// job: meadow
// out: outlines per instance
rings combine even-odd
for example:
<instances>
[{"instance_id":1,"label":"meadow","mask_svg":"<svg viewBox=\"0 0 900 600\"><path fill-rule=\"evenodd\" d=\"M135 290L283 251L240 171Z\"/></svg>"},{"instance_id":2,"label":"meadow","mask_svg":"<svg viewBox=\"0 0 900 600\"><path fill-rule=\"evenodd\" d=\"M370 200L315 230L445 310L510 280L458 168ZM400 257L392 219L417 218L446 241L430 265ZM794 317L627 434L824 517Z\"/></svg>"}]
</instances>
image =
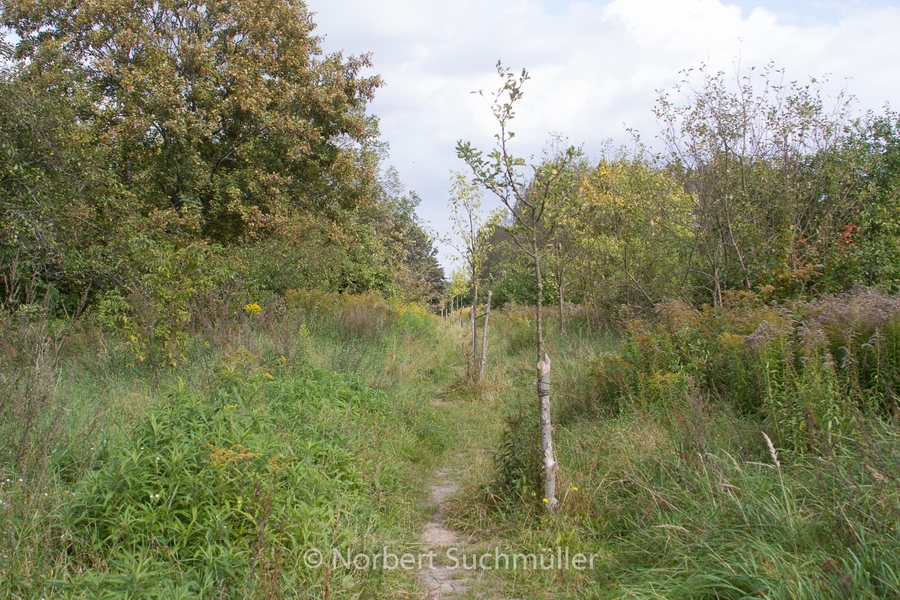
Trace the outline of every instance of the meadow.
<instances>
[{"instance_id":1,"label":"meadow","mask_svg":"<svg viewBox=\"0 0 900 600\"><path fill-rule=\"evenodd\" d=\"M287 299L260 303L223 299L192 324L184 361L175 367L161 368L136 363L129 341L85 319L71 322L3 318L0 486L0 598L189 598L382 597L416 585L414 575L403 572L310 568L303 559L310 547L374 553L387 544L399 549L416 544L425 482L448 440L428 403L436 382L447 379L453 358L439 343L444 326L417 306L390 306L375 296L344 297L325 294L288 293Z\"/></svg>"},{"instance_id":2,"label":"meadow","mask_svg":"<svg viewBox=\"0 0 900 600\"><path fill-rule=\"evenodd\" d=\"M464 541L460 552L506 551L540 556L559 548L596 557L593 568L472 570L461 598L883 598L900 596L900 481L895 388L900 372L900 306L895 298L859 288L841 296L778 304L753 294L734 294L723 307L697 309L671 302L613 327L596 325L575 309L568 315L564 333L552 317L544 329L553 363L552 382L560 505L554 516L542 506L531 309L512 305L492 313L487 372L479 382L467 376L466 312L441 319L416 306L386 302L377 296L295 292L253 303L238 296L216 298L190 327L184 362L172 368L137 363L127 339L87 318L70 321L5 316L3 326L0 485L1 598L423 598L429 593L416 570L307 564L311 547L369 554L422 552L421 531L433 512L426 495L439 469L461 484L447 506L445 521Z\"/></svg>"}]
</instances>

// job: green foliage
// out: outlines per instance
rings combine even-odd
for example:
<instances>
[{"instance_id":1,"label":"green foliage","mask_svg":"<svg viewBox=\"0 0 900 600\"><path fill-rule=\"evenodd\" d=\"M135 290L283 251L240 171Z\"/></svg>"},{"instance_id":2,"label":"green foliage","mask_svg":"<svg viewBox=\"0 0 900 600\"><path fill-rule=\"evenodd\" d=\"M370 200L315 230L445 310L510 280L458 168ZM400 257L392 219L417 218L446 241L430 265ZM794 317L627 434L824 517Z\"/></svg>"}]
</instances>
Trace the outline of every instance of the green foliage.
<instances>
[{"instance_id":1,"label":"green foliage","mask_svg":"<svg viewBox=\"0 0 900 600\"><path fill-rule=\"evenodd\" d=\"M536 296L536 287L534 279L534 269L528 257L522 253L512 240L509 234L502 227L498 227L492 233L490 240L491 247L485 262L486 282L494 293L494 303L499 307L512 303L524 305L533 304ZM549 292L544 295L545 304L550 302Z\"/></svg>"},{"instance_id":2,"label":"green foliage","mask_svg":"<svg viewBox=\"0 0 900 600\"><path fill-rule=\"evenodd\" d=\"M348 210L360 201L352 187L363 166L338 142L341 138L363 145L374 132L362 110L381 80L358 76L369 63L367 57L322 56L305 3L276 0L263 3L233 2L141 3L124 12L111 3L73 3L61 9L52 2L6 2L3 21L20 36L19 51L28 57L46 47L58 47L73 64L84 64L87 83L96 99L89 117L117 159L116 170L124 185L148 206L160 209L198 207L202 213L204 233L223 243L270 228L290 206L313 210ZM345 192L335 197L335 186Z\"/></svg>"},{"instance_id":3,"label":"green foliage","mask_svg":"<svg viewBox=\"0 0 900 600\"><path fill-rule=\"evenodd\" d=\"M857 189L859 212L854 222L844 226L840 242L841 249L848 255L843 268L867 285L879 285L892 292L900 291L900 263L897 258L897 249L900 244L900 224L898 220L900 196L900 115L888 109L883 116L870 113L854 125L850 144L852 149L864 157Z\"/></svg>"},{"instance_id":4,"label":"green foliage","mask_svg":"<svg viewBox=\"0 0 900 600\"><path fill-rule=\"evenodd\" d=\"M21 305L43 303L50 312L76 312L85 308L87 290L106 287L121 273L121 260L114 247L117 236L111 232L116 227L121 240L127 238L130 228L126 215L130 200L104 170L104 153L81 118L90 105L90 96L82 72L59 49L50 47L36 54L29 65L14 64L0 71L0 266L0 303L8 310L15 310Z\"/></svg>"},{"instance_id":5,"label":"green foliage","mask_svg":"<svg viewBox=\"0 0 900 600\"><path fill-rule=\"evenodd\" d=\"M634 150L607 151L591 169L575 159L565 171L549 165L534 165L531 173L521 174L522 161L508 154L508 124L514 116L511 89L517 98L527 74L518 77L501 68L504 86L489 99L501 126L498 149L486 157L467 144L458 144L458 154L472 165L475 180L528 218L533 207L541 217L538 229L551 245L544 264L558 286L554 298L564 295L590 307L595 319L610 323L618 322L622 305L646 309L663 300L680 299L697 306L706 302L719 307L730 290L764 290L780 299L808 298L823 293L841 293L860 283L892 291L897 288L897 115L891 111L852 120L852 98L838 96L832 108L826 105L821 81L783 83L784 72L770 64L759 72L752 69L729 79L724 72L711 73L706 66L686 71L682 83L661 95L653 111L661 123L665 152L652 155L636 135ZM495 233L486 267L500 302L521 299L525 289L519 253L522 245ZM543 214L533 193L555 191ZM510 172L523 177L509 179L500 165L509 162ZM511 218L509 226L524 225Z\"/></svg>"},{"instance_id":6,"label":"green foliage","mask_svg":"<svg viewBox=\"0 0 900 600\"><path fill-rule=\"evenodd\" d=\"M690 297L689 277L690 259L695 234L692 230L692 200L673 177L643 160L620 157L602 161L584 178L578 200L565 207L563 216L578 248L572 251L581 289L601 289L606 310L622 304L649 306L665 298Z\"/></svg>"},{"instance_id":7,"label":"green foliage","mask_svg":"<svg viewBox=\"0 0 900 600\"><path fill-rule=\"evenodd\" d=\"M542 458L538 442L540 438L539 425L539 415L532 402L529 408L521 407L506 417L505 427L501 435L501 440L494 459L496 472L493 481L494 487L492 491L497 498L511 505L526 505L539 506L542 495Z\"/></svg>"},{"instance_id":8,"label":"green foliage","mask_svg":"<svg viewBox=\"0 0 900 600\"><path fill-rule=\"evenodd\" d=\"M783 83L784 72L770 64L757 74L752 68L727 82L724 72L710 73L704 64L697 73L685 72L685 81L671 93L662 93L654 110L663 127L662 136L668 147L667 165L694 200L697 284L706 289L706 298L721 304L723 290L773 284L779 297L795 296L821 283L839 257L841 228L850 222L856 209L853 195L855 156L844 152L845 128L849 123L850 100L839 95L833 107L826 107L820 82L813 77L808 84Z\"/></svg>"},{"instance_id":9,"label":"green foliage","mask_svg":"<svg viewBox=\"0 0 900 600\"><path fill-rule=\"evenodd\" d=\"M549 520L536 508L541 474L532 403L522 403L512 382L531 380L531 352L515 343L522 308L498 311L491 324L501 340L493 363L506 371L480 402L494 401L507 416L487 482L468 486L466 497L452 506L451 517L477 539L517 550L558 547L597 555L595 567L582 573L572 570L495 571L506 595L521 597L588 598L879 598L900 595L895 556L900 547L897 529L900 510L899 444L893 407L864 406L863 394L846 391L858 378L853 369L878 376L859 387L871 390L875 380L894 380L897 356L874 365L887 351L899 310L897 299L859 289L851 294L783 305L750 293L725 294L723 307L698 310L683 302L668 302L624 331L614 345L573 327L559 337L551 326L547 344L554 361L555 446L561 463L559 515ZM482 427L499 420L496 414L486 413ZM773 397L766 398L767 373Z\"/></svg>"},{"instance_id":10,"label":"green foliage","mask_svg":"<svg viewBox=\"0 0 900 600\"><path fill-rule=\"evenodd\" d=\"M599 410L618 410L631 403L646 407L670 404L693 394L708 394L748 416L763 419L778 443L798 452L824 452L844 437L858 434L858 426L867 420L893 417L897 409L898 359L900 308L895 300L866 290L843 296L787 306L767 305L750 293L727 295L725 307L698 311L678 302L659 306L659 318L648 322L635 321L624 339L622 356L602 358L596 368Z\"/></svg>"},{"instance_id":11,"label":"green foliage","mask_svg":"<svg viewBox=\"0 0 900 600\"><path fill-rule=\"evenodd\" d=\"M384 401L376 393L350 385L341 378L312 368L286 379L265 371L258 358L235 355L221 362L211 396L203 397L186 389L175 389L163 403L151 410L128 444L111 452L78 486L68 507L64 527L73 541L72 566L106 564L108 568L66 584L71 590L95 589L107 594L168 594L173 589L203 595L227 589L232 597L268 590L279 595L298 593L313 576L302 562L302 551L309 547L341 547L359 521L366 521L365 487L357 458L348 449L347 435L338 424L364 404L374 410Z\"/></svg>"},{"instance_id":12,"label":"green foliage","mask_svg":"<svg viewBox=\"0 0 900 600\"><path fill-rule=\"evenodd\" d=\"M105 298L107 311L118 294L134 305L135 291L153 297L145 302L162 317L152 325L163 350L153 350L154 342L139 342L135 356L169 363L184 340L183 314L162 314L168 305L182 305L185 298L165 297L166 286L189 298L191 284L173 275L168 283L147 275L145 249L133 240L150 239L159 248L221 247L218 261L253 294L305 287L354 293L375 290L412 302L439 297L443 278L431 241L413 210L418 201L414 194L403 195L395 174L381 174L384 154L375 121L364 109L381 83L377 76L362 76L370 58L323 54L307 7L302 1L232 2L141 2L124 10L114 2L76 2L61 6L52 1L3 3L2 23L19 38L0 74L0 304L13 312L23 305L41 305L53 314L79 312Z\"/></svg>"},{"instance_id":13,"label":"green foliage","mask_svg":"<svg viewBox=\"0 0 900 600\"><path fill-rule=\"evenodd\" d=\"M203 597L254 598L385 597L412 584L403 574L384 570L308 568L302 558L309 548L373 553L386 546L413 552L423 478L447 443L446 428L422 398L430 397L456 355L440 345L444 328L423 306L386 302L378 297L303 291L288 295L289 308L273 297L257 301L234 289L231 297L203 296L204 309L186 328L193 332L178 349L188 359L165 371L131 367L133 346L116 331L104 331L86 319L72 323L34 322L24 317L0 316L0 434L0 546L0 597ZM124 296L116 302L131 323L133 300Z\"/></svg>"},{"instance_id":14,"label":"green foliage","mask_svg":"<svg viewBox=\"0 0 900 600\"><path fill-rule=\"evenodd\" d=\"M187 327L191 320L191 304L201 296L209 293L222 275L214 266L216 249L201 245L191 244L183 248L177 248L165 242L159 243L145 237L132 240L132 255L142 264L143 272L126 297L117 290L111 290L105 293L98 304L97 320L100 324L124 334L133 357L138 362L148 361L152 364L174 366L181 359L188 338Z\"/></svg>"}]
</instances>

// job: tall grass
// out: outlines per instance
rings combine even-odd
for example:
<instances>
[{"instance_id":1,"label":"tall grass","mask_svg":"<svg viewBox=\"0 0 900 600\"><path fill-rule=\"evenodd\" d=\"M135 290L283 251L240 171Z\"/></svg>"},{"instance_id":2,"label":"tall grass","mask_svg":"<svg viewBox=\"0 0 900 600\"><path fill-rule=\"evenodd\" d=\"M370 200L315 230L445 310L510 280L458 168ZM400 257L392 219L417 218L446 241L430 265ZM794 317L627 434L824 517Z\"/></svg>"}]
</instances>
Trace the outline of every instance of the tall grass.
<instances>
[{"instance_id":1,"label":"tall grass","mask_svg":"<svg viewBox=\"0 0 900 600\"><path fill-rule=\"evenodd\" d=\"M524 315L497 313L495 330L507 341L494 346L501 355L492 358L510 381L502 395L508 419L490 482L469 492L478 503L459 502L451 512L456 523L519 552L560 546L601 555L596 569L585 573L566 570L502 572L506 595L522 597L599 598L900 598L900 466L900 436L896 421L900 306L896 299L860 289L846 296L786 306L767 304L750 295L734 295L726 308L697 310L675 303L661 306L654 319L629 322L617 344L568 327L570 334L551 339L553 390L561 498L559 518L547 518L538 507L539 467L532 357L525 340L532 327Z\"/></svg>"},{"instance_id":2,"label":"tall grass","mask_svg":"<svg viewBox=\"0 0 900 600\"><path fill-rule=\"evenodd\" d=\"M86 320L71 322L4 320L5 344L0 383L4 390L0 468L0 597L183 597L260 598L387 597L418 585L408 572L311 569L302 560L309 547L374 553L388 543L393 550L414 549L424 481L447 442L444 429L428 408L440 380L458 357L441 346L443 324L414 306L392 306L375 297L291 293L285 300L248 298L237 291L197 299L182 350L185 361L173 369L137 364L127 340ZM254 300L260 304L260 312L241 309Z\"/></svg>"}]
</instances>

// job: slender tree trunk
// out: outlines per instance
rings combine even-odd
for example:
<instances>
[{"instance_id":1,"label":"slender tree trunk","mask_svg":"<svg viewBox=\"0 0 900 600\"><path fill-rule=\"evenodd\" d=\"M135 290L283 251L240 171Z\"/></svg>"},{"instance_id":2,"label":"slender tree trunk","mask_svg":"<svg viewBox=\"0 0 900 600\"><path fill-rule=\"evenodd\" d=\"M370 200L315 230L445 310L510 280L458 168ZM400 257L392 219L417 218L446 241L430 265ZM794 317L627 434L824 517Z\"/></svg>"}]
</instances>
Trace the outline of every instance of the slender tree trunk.
<instances>
[{"instance_id":1,"label":"slender tree trunk","mask_svg":"<svg viewBox=\"0 0 900 600\"><path fill-rule=\"evenodd\" d=\"M552 429L550 407L550 368L551 364L550 357L545 353L537 365L538 377L538 394L540 406L540 433L544 473L543 500L549 512L554 513L557 505L557 501L555 493L556 477L558 466L555 460L552 441Z\"/></svg>"},{"instance_id":2,"label":"slender tree trunk","mask_svg":"<svg viewBox=\"0 0 900 600\"><path fill-rule=\"evenodd\" d=\"M540 412L540 434L543 459L544 495L545 504L549 512L554 513L557 503L555 492L555 482L557 467L553 451L552 440L552 427L550 407L550 359L544 350L542 318L543 285L542 280L540 255L536 232L532 240L537 290L536 307L536 320L538 355L538 374L537 387Z\"/></svg>"},{"instance_id":3,"label":"slender tree trunk","mask_svg":"<svg viewBox=\"0 0 900 600\"><path fill-rule=\"evenodd\" d=\"M541 264L539 250L536 235L534 236L532 248L534 252L534 263L536 279L537 296L536 297L536 329L538 361L542 359L544 352L542 318L543 287L541 269Z\"/></svg>"},{"instance_id":4,"label":"slender tree trunk","mask_svg":"<svg viewBox=\"0 0 900 600\"><path fill-rule=\"evenodd\" d=\"M492 291L489 290L487 299L485 317L483 329L481 362L479 376L479 380L483 377L486 365L486 358L488 339L488 327L492 295Z\"/></svg>"},{"instance_id":5,"label":"slender tree trunk","mask_svg":"<svg viewBox=\"0 0 900 600\"><path fill-rule=\"evenodd\" d=\"M564 331L564 295L563 285L560 279L557 283L557 287L559 303L558 309L559 313L559 325L560 333Z\"/></svg>"},{"instance_id":6,"label":"slender tree trunk","mask_svg":"<svg viewBox=\"0 0 900 600\"><path fill-rule=\"evenodd\" d=\"M478 352L477 327L476 318L478 291L477 286L474 286L473 291L473 299L471 315L472 352L470 365L471 369L470 373L473 378L477 378L477 372L476 367Z\"/></svg>"}]
</instances>

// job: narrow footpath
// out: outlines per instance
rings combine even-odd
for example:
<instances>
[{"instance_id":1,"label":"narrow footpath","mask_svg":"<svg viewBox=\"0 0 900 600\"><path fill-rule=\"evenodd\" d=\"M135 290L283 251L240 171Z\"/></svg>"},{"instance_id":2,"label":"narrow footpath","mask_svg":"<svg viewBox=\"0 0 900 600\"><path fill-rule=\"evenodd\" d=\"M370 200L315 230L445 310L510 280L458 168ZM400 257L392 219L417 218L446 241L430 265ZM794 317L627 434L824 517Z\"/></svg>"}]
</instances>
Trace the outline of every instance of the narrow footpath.
<instances>
[{"instance_id":1,"label":"narrow footpath","mask_svg":"<svg viewBox=\"0 0 900 600\"><path fill-rule=\"evenodd\" d=\"M460 600L473 598L504 599L499 580L485 572L463 568L447 554L457 557L477 551L485 543L453 528L448 521L448 510L452 502L458 501L467 494L476 494L478 484L491 469L493 452L496 445L502 420L497 416L497 407L481 399L470 398L446 401L436 400L431 402L433 409L448 417L443 421L451 424L454 442L446 454L443 465L436 470L429 483L428 509L431 515L420 533L420 541L423 552L434 552L433 564L419 572L419 582L425 590L427 600Z\"/></svg>"},{"instance_id":2,"label":"narrow footpath","mask_svg":"<svg viewBox=\"0 0 900 600\"><path fill-rule=\"evenodd\" d=\"M452 568L446 564L446 553L449 548L459 548L461 544L461 535L449 528L446 522L446 510L448 499L459 490L459 486L455 477L456 473L448 468L442 468L437 471L430 487L430 504L434 506L435 512L426 524L421 536L423 549L436 555L434 562L420 572L420 580L428 591L426 598L432 600L455 598L469 589L470 585L471 573L465 570Z\"/></svg>"}]
</instances>

